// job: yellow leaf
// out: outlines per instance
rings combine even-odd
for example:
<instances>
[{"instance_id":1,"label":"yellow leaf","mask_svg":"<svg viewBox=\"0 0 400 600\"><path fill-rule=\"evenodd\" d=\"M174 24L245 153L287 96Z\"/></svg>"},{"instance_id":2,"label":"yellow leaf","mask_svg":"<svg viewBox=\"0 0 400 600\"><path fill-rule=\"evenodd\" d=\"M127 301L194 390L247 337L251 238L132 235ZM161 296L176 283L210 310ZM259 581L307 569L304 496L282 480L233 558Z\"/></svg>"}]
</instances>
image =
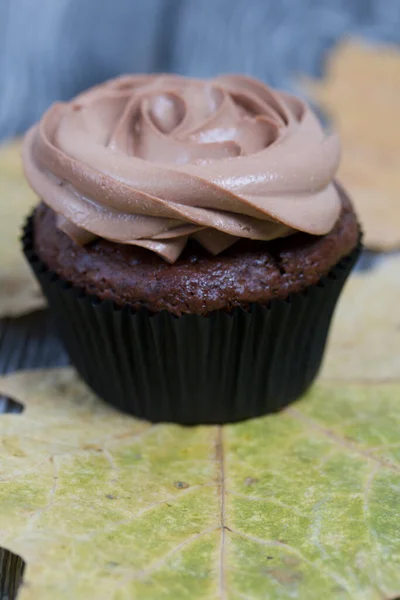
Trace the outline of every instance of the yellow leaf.
<instances>
[{"instance_id":1,"label":"yellow leaf","mask_svg":"<svg viewBox=\"0 0 400 600\"><path fill-rule=\"evenodd\" d=\"M399 378L400 372L400 257L396 256L384 260L371 271L364 273L355 273L347 283L342 295L334 318L322 374L325 378L356 380L378 380Z\"/></svg>"},{"instance_id":2,"label":"yellow leaf","mask_svg":"<svg viewBox=\"0 0 400 600\"><path fill-rule=\"evenodd\" d=\"M369 46L353 40L348 40L339 45L329 57L325 79L321 82L309 82L306 86L311 95L320 103L332 120L341 137L343 153L338 176L350 193L354 201L366 233L365 240L366 246L375 249L390 249L400 246L400 171L399 167L400 139L399 101L400 93L400 53L396 48L381 46Z\"/></svg>"},{"instance_id":3,"label":"yellow leaf","mask_svg":"<svg viewBox=\"0 0 400 600\"><path fill-rule=\"evenodd\" d=\"M0 316L16 316L43 307L45 302L22 254L20 240L22 226L26 217L32 208L37 202L37 198L25 181L22 171L20 160L20 143L15 141L0 148Z\"/></svg>"},{"instance_id":4,"label":"yellow leaf","mask_svg":"<svg viewBox=\"0 0 400 600\"><path fill-rule=\"evenodd\" d=\"M20 591L20 600L176 600L286 599L311 600L377 600L400 593L400 457L398 435L400 424L400 382L375 385L323 382L314 387L303 400L282 413L231 426L186 428L172 425L153 426L118 413L94 398L70 369L20 373L0 380L0 390L22 402L27 409L21 414L1 415L0 522L1 544L26 559L25 584Z\"/></svg>"}]
</instances>

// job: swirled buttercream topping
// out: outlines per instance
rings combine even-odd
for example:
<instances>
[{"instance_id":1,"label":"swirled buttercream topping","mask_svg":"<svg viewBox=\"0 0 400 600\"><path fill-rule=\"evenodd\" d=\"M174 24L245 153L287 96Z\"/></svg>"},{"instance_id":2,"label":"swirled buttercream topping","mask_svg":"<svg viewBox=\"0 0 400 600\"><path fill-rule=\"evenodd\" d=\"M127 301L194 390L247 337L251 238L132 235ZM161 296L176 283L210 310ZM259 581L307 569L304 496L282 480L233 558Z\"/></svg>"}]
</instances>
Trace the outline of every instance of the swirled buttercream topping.
<instances>
[{"instance_id":1,"label":"swirled buttercream topping","mask_svg":"<svg viewBox=\"0 0 400 600\"><path fill-rule=\"evenodd\" d=\"M339 143L336 135L327 135L311 110L303 101L286 93L274 91L262 83L244 76L227 75L208 80L190 79L173 75L141 75L121 77L91 89L71 101L52 105L39 122L26 135L23 154L24 169L30 184L38 194L58 215L57 225L78 243L84 244L97 237L148 248L173 263L182 251L189 237L194 238L211 253L218 254L239 239L270 240L300 231L322 236L331 230L340 213L340 201L333 179L339 163Z\"/></svg>"}]
</instances>

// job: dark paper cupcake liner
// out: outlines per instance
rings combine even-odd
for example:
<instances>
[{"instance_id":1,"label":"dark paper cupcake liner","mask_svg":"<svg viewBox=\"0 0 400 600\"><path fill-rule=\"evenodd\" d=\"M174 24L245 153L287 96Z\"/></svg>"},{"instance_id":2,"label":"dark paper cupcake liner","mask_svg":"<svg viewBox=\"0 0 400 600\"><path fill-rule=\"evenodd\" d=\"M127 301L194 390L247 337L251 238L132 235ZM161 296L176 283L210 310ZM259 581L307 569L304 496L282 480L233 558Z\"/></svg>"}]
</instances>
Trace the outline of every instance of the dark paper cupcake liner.
<instances>
[{"instance_id":1,"label":"dark paper cupcake liner","mask_svg":"<svg viewBox=\"0 0 400 600\"><path fill-rule=\"evenodd\" d=\"M284 300L274 300L267 306L252 304L248 311L236 307L231 313L215 311L206 316L194 315L174 316L165 311L155 314L143 309L135 312L128 306L121 308L110 302L88 295L47 268L33 250L32 221L30 217L24 231L23 246L25 255L41 286L56 320L60 334L72 363L86 383L103 399L121 410L154 422L163 421L190 424L234 422L276 411L298 398L311 384L319 369L334 308L342 288L360 252L361 243L315 285Z\"/></svg>"}]
</instances>

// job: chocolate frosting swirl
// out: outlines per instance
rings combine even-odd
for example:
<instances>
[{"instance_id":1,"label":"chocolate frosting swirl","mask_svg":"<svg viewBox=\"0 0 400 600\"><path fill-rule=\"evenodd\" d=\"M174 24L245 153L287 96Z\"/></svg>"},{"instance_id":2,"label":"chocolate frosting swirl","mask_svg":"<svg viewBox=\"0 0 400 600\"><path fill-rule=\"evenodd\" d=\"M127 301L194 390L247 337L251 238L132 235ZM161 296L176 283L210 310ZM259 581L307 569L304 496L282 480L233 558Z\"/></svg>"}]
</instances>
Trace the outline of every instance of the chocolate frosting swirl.
<instances>
[{"instance_id":1,"label":"chocolate frosting swirl","mask_svg":"<svg viewBox=\"0 0 400 600\"><path fill-rule=\"evenodd\" d=\"M208 80L189 79L173 75L123 76L91 89L70 102L54 104L26 135L23 153L24 169L30 184L38 194L58 215L57 225L77 242L83 244L97 237L148 248L173 263L182 251L189 236L193 237L211 253L217 254L242 237L258 240L269 240L299 231L321 236L331 230L340 213L340 201L333 179L338 166L340 152L338 138L333 135L327 136L310 108L301 100L286 93L273 91L262 83L244 76L227 75Z\"/></svg>"}]
</instances>

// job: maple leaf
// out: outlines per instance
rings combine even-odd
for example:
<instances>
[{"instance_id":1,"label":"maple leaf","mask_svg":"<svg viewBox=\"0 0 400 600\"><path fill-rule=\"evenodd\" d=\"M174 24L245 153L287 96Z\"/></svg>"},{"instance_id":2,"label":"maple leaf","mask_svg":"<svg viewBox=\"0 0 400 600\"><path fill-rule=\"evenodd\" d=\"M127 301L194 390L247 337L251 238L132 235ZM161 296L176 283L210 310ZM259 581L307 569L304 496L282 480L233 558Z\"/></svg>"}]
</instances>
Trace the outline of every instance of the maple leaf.
<instances>
[{"instance_id":1,"label":"maple leaf","mask_svg":"<svg viewBox=\"0 0 400 600\"><path fill-rule=\"evenodd\" d=\"M151 425L119 413L97 400L70 369L25 372L0 379L0 391L24 403L25 412L0 416L1 463L0 476L0 532L2 545L24 558L27 564L19 600L81 600L254 599L380 599L400 592L400 459L398 435L400 424L400 381L382 384L321 382L304 399L282 413L230 426L185 428L172 425Z\"/></svg>"},{"instance_id":2,"label":"maple leaf","mask_svg":"<svg viewBox=\"0 0 400 600\"><path fill-rule=\"evenodd\" d=\"M23 223L31 209L37 202L37 198L24 179L20 159L20 142L16 141L0 147L0 279L0 317L20 315L43 307L45 303L38 286L31 273L21 251L20 237Z\"/></svg>"},{"instance_id":3,"label":"maple leaf","mask_svg":"<svg viewBox=\"0 0 400 600\"><path fill-rule=\"evenodd\" d=\"M400 171L399 167L400 141L399 99L400 95L400 52L393 47L367 45L354 40L347 40L339 45L328 58L326 76L321 82L305 82L305 88L322 107L333 122L334 127L340 134L343 154L338 177L349 191L365 229L365 245L373 249L392 249L400 246Z\"/></svg>"},{"instance_id":4,"label":"maple leaf","mask_svg":"<svg viewBox=\"0 0 400 600\"><path fill-rule=\"evenodd\" d=\"M400 256L395 256L382 258L372 271L364 273L354 273L346 285L335 314L329 338L327 353L321 376L331 379L364 380L382 380L398 378L400 373L400 312L399 308L400 288Z\"/></svg>"}]
</instances>

